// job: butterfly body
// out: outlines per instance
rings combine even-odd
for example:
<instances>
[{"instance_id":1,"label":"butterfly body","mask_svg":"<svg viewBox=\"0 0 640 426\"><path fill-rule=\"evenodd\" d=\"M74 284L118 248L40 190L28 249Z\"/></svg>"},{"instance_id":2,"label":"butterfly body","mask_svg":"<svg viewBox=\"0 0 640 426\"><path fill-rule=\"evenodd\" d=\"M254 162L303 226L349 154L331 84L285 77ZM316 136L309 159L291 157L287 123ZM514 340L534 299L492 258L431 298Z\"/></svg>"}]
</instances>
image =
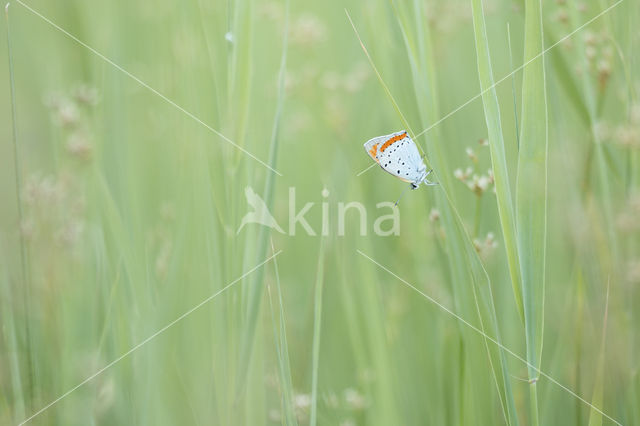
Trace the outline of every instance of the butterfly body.
<instances>
[{"instance_id":1,"label":"butterfly body","mask_svg":"<svg viewBox=\"0 0 640 426\"><path fill-rule=\"evenodd\" d=\"M412 189L416 189L423 183L428 186L437 184L426 179L432 170L427 171L427 168L415 144L406 131L400 131L389 135L381 136L371 139L364 144L364 148L374 161L378 163L383 170L410 184Z\"/></svg>"}]
</instances>

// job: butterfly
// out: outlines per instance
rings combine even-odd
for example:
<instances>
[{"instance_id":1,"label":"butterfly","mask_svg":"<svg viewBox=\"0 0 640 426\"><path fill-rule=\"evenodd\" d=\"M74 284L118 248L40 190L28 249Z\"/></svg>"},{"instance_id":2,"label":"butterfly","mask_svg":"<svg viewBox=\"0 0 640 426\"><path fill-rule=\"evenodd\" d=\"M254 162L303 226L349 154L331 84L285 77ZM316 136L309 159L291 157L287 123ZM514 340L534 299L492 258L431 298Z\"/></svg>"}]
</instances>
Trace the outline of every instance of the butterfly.
<instances>
[{"instance_id":1,"label":"butterfly","mask_svg":"<svg viewBox=\"0 0 640 426\"><path fill-rule=\"evenodd\" d=\"M414 141L411 138L406 131L401 131L385 136L381 136L371 139L363 145L368 154L387 172L410 184L411 189L417 189L422 182L427 186L437 185L437 182L430 182L427 178L432 171L427 169Z\"/></svg>"}]
</instances>

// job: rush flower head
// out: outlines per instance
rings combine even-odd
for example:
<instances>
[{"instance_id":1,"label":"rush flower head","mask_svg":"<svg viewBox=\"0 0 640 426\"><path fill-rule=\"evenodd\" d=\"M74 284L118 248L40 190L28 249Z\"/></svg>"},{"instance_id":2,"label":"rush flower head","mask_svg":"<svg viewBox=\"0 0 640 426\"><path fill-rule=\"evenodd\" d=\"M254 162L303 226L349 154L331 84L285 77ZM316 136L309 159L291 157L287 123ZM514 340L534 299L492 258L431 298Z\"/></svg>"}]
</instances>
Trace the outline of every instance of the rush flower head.
<instances>
[{"instance_id":1,"label":"rush flower head","mask_svg":"<svg viewBox=\"0 0 640 426\"><path fill-rule=\"evenodd\" d=\"M435 222L439 220L440 218L440 213L438 209L432 208L429 214L429 219L431 222Z\"/></svg>"}]
</instances>

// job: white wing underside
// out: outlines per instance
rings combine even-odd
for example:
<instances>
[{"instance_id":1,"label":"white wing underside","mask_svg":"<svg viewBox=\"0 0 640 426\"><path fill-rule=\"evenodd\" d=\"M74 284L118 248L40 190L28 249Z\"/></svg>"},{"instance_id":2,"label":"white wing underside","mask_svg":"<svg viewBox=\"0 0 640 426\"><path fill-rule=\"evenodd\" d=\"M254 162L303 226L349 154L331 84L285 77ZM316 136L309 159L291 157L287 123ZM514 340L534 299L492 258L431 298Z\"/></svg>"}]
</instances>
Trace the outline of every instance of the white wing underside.
<instances>
[{"instance_id":1,"label":"white wing underside","mask_svg":"<svg viewBox=\"0 0 640 426\"><path fill-rule=\"evenodd\" d=\"M403 131L387 135L374 138L366 142L364 146L368 154L388 173L406 182L418 183L424 176L426 167L413 140ZM398 139L389 144L384 145L394 138ZM399 137L404 134L406 135L400 139Z\"/></svg>"}]
</instances>

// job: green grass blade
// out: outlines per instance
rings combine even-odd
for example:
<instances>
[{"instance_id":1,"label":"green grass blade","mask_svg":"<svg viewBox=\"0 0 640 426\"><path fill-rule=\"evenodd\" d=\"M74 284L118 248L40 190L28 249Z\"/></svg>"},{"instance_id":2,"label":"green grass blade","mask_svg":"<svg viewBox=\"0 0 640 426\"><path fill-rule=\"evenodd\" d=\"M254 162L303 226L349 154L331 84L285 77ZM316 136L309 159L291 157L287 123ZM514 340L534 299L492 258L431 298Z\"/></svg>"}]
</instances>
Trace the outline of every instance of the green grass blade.
<instances>
[{"instance_id":1,"label":"green grass blade","mask_svg":"<svg viewBox=\"0 0 640 426\"><path fill-rule=\"evenodd\" d=\"M3 336L5 341L3 347L7 355L9 367L8 369L10 377L13 402L13 409L11 413L14 422L18 422L25 418L25 407L24 394L19 356L21 351L18 343L14 313L11 304L13 298L11 294L10 281L6 272L8 270L5 266L3 261L2 266L3 273L0 277L0 306L1 310L0 319L3 324Z\"/></svg>"},{"instance_id":2,"label":"green grass blade","mask_svg":"<svg viewBox=\"0 0 640 426\"><path fill-rule=\"evenodd\" d=\"M478 70L490 148L500 222L503 235L508 266L517 308L520 318L524 321L519 263L516 243L515 222L512 198L506 159L504 139L502 129L499 104L494 82L482 0L472 0L472 10ZM507 398L507 412L510 424L517 424L518 420L513 395ZM503 363L505 382L505 389L510 389L507 369Z\"/></svg>"},{"instance_id":3,"label":"green grass blade","mask_svg":"<svg viewBox=\"0 0 640 426\"><path fill-rule=\"evenodd\" d=\"M448 258L457 311L469 318L473 317L476 324L483 332L494 336L497 342L501 341L495 309L490 280L479 258L450 194L452 190L452 169L445 158L440 141L440 130L436 128L431 132L427 147L427 163L431 163L442 188L435 191L436 203L442 214L444 228L446 236L445 243L447 252L457 254ZM392 2L398 19L409 58L418 107L424 125L435 122L438 118L436 80L429 28L423 22L420 2L414 1L412 11L407 11L399 4ZM465 342L467 361L472 365L467 371L480 371L485 361L468 354L486 351L494 382L496 386L504 419L511 424L517 424L513 394L511 390L504 351L490 343L485 339L478 339L464 326L460 330ZM415 16L415 22L411 24L407 16ZM415 36L410 32L408 28L415 28ZM467 404L462 400L460 405ZM478 381L478 377L470 379Z\"/></svg>"},{"instance_id":4,"label":"green grass blade","mask_svg":"<svg viewBox=\"0 0 640 426\"><path fill-rule=\"evenodd\" d=\"M30 308L29 301L31 300L30 291L30 273L28 265L28 253L24 233L19 232L20 254L20 264L22 283L22 301L25 318L24 323L24 333L27 370L27 378L24 386L26 392L25 396L27 409L31 407L33 395L33 388L35 384L34 362L31 349L32 341L30 326ZM9 70L9 80L11 104L11 118L15 179L15 190L18 224L22 225L24 219L22 193L22 171L20 153L18 143L17 112L13 57L9 16L10 2L5 5L5 17L7 40L7 51Z\"/></svg>"},{"instance_id":5,"label":"green grass blade","mask_svg":"<svg viewBox=\"0 0 640 426\"><path fill-rule=\"evenodd\" d=\"M282 395L281 407L283 414L283 420L285 425L297 425L297 419L294 411L293 398L293 388L291 376L288 345L287 341L284 310L279 273L276 260L274 257L274 265L276 281L276 288L278 307L278 321L276 321L274 308L271 295L271 288L269 285L268 289L274 337L278 361L278 371ZM275 251L272 242L272 250Z\"/></svg>"},{"instance_id":6,"label":"green grass blade","mask_svg":"<svg viewBox=\"0 0 640 426\"><path fill-rule=\"evenodd\" d=\"M537 389L536 383L542 350L543 332L547 211L547 160L548 138L545 62L543 55L527 64L523 71L522 94L522 115L516 196L516 211L518 251L520 257L527 360L529 364L528 372L530 383L530 424L538 425ZM540 0L525 0L525 41L523 61L526 63L543 51L542 6Z\"/></svg>"},{"instance_id":7,"label":"green grass blade","mask_svg":"<svg viewBox=\"0 0 640 426\"><path fill-rule=\"evenodd\" d=\"M484 16L482 0L472 0L473 19L479 76L490 148L500 222L504 239L509 271L517 307L520 317L524 320L519 266L515 232L515 220L509 179L498 99L494 83L489 47Z\"/></svg>"},{"instance_id":8,"label":"green grass blade","mask_svg":"<svg viewBox=\"0 0 640 426\"><path fill-rule=\"evenodd\" d=\"M603 407L603 398L605 359L605 347L608 317L609 299L609 286L608 284L605 302L605 310L603 320L603 325L600 352L598 359L598 363L593 393L591 402L592 406L589 418L588 426L602 426L602 414L593 407Z\"/></svg>"},{"instance_id":9,"label":"green grass blade","mask_svg":"<svg viewBox=\"0 0 640 426\"><path fill-rule=\"evenodd\" d=\"M514 121L516 134L517 144L519 150L519 129L518 120L517 103L516 90L515 77L515 73L513 73L514 68L513 61L513 52L511 42L511 35L510 26L507 22L507 34L509 54L509 62L511 73L512 71L511 80L513 105L514 115Z\"/></svg>"},{"instance_id":10,"label":"green grass blade","mask_svg":"<svg viewBox=\"0 0 640 426\"><path fill-rule=\"evenodd\" d=\"M312 358L312 385L311 389L310 426L315 426L317 421L317 406L318 384L318 377L320 346L321 328L322 312L322 300L324 280L324 254L323 241L321 238L317 270L315 291L314 300L314 322L313 335Z\"/></svg>"},{"instance_id":11,"label":"green grass blade","mask_svg":"<svg viewBox=\"0 0 640 426\"><path fill-rule=\"evenodd\" d=\"M250 361L258 314L263 292L263 279L264 273L262 269L253 274L248 291L248 298L246 328L241 347L240 360L238 367L238 390L243 389L248 365ZM285 83L289 16L288 18L289 2L286 2L286 11L281 59L278 81L278 97L271 139L269 158L270 167L275 168L279 144L281 120L285 94ZM266 177L263 195L263 200L270 211L273 207L274 191L274 182L275 176L273 172L269 172ZM257 242L257 257L263 259L267 252L270 232L269 227L262 227Z\"/></svg>"}]
</instances>

